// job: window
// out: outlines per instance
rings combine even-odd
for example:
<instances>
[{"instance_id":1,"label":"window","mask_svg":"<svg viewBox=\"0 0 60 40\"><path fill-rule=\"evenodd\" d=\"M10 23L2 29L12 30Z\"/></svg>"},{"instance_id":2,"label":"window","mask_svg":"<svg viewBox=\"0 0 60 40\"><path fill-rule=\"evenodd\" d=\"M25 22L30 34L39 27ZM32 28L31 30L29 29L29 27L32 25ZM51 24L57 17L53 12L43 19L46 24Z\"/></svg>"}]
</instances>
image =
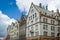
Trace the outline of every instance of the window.
<instances>
[{"instance_id":1,"label":"window","mask_svg":"<svg viewBox=\"0 0 60 40\"><path fill-rule=\"evenodd\" d=\"M54 24L55 21L53 20L51 20L51 24Z\"/></svg>"},{"instance_id":2,"label":"window","mask_svg":"<svg viewBox=\"0 0 60 40\"><path fill-rule=\"evenodd\" d=\"M33 25L30 30L31 35L33 33L34 33Z\"/></svg>"},{"instance_id":3,"label":"window","mask_svg":"<svg viewBox=\"0 0 60 40\"><path fill-rule=\"evenodd\" d=\"M55 37L55 33L51 32L51 36L54 37Z\"/></svg>"},{"instance_id":4,"label":"window","mask_svg":"<svg viewBox=\"0 0 60 40\"><path fill-rule=\"evenodd\" d=\"M48 25L43 25L43 29L48 30Z\"/></svg>"},{"instance_id":5,"label":"window","mask_svg":"<svg viewBox=\"0 0 60 40\"><path fill-rule=\"evenodd\" d=\"M58 25L60 25L60 21L58 21Z\"/></svg>"},{"instance_id":6,"label":"window","mask_svg":"<svg viewBox=\"0 0 60 40\"><path fill-rule=\"evenodd\" d=\"M32 25L31 30L33 30L33 26Z\"/></svg>"},{"instance_id":7,"label":"window","mask_svg":"<svg viewBox=\"0 0 60 40\"><path fill-rule=\"evenodd\" d=\"M29 21L30 20L34 19L34 17L37 17L36 13L34 14L33 15L29 17Z\"/></svg>"},{"instance_id":8,"label":"window","mask_svg":"<svg viewBox=\"0 0 60 40\"><path fill-rule=\"evenodd\" d=\"M53 26L51 26L51 30L54 31L55 31L55 27Z\"/></svg>"},{"instance_id":9,"label":"window","mask_svg":"<svg viewBox=\"0 0 60 40\"><path fill-rule=\"evenodd\" d=\"M36 24L35 29L38 30L38 25L37 26Z\"/></svg>"},{"instance_id":10,"label":"window","mask_svg":"<svg viewBox=\"0 0 60 40\"><path fill-rule=\"evenodd\" d=\"M32 16L31 17L30 15L29 20L32 20Z\"/></svg>"},{"instance_id":11,"label":"window","mask_svg":"<svg viewBox=\"0 0 60 40\"><path fill-rule=\"evenodd\" d=\"M34 33L31 33L31 36L34 36Z\"/></svg>"},{"instance_id":12,"label":"window","mask_svg":"<svg viewBox=\"0 0 60 40\"><path fill-rule=\"evenodd\" d=\"M43 22L45 22L45 18L43 18Z\"/></svg>"},{"instance_id":13,"label":"window","mask_svg":"<svg viewBox=\"0 0 60 40\"><path fill-rule=\"evenodd\" d=\"M46 15L47 15L46 11L45 14Z\"/></svg>"},{"instance_id":14,"label":"window","mask_svg":"<svg viewBox=\"0 0 60 40\"><path fill-rule=\"evenodd\" d=\"M32 37L34 35L34 31L32 26L30 32Z\"/></svg>"},{"instance_id":15,"label":"window","mask_svg":"<svg viewBox=\"0 0 60 40\"><path fill-rule=\"evenodd\" d=\"M30 22L33 23L33 20Z\"/></svg>"},{"instance_id":16,"label":"window","mask_svg":"<svg viewBox=\"0 0 60 40\"><path fill-rule=\"evenodd\" d=\"M47 22L47 17L45 20L46 24Z\"/></svg>"},{"instance_id":17,"label":"window","mask_svg":"<svg viewBox=\"0 0 60 40\"><path fill-rule=\"evenodd\" d=\"M38 30L35 34L36 34L37 37L39 33L38 34Z\"/></svg>"},{"instance_id":18,"label":"window","mask_svg":"<svg viewBox=\"0 0 60 40\"><path fill-rule=\"evenodd\" d=\"M47 36L47 32L45 30L44 32L44 36Z\"/></svg>"},{"instance_id":19,"label":"window","mask_svg":"<svg viewBox=\"0 0 60 40\"><path fill-rule=\"evenodd\" d=\"M33 15L33 20L34 18L34 13Z\"/></svg>"},{"instance_id":20,"label":"window","mask_svg":"<svg viewBox=\"0 0 60 40\"><path fill-rule=\"evenodd\" d=\"M37 16L36 12L35 14L35 18Z\"/></svg>"},{"instance_id":21,"label":"window","mask_svg":"<svg viewBox=\"0 0 60 40\"><path fill-rule=\"evenodd\" d=\"M43 22L46 22L47 24L47 18L43 18Z\"/></svg>"},{"instance_id":22,"label":"window","mask_svg":"<svg viewBox=\"0 0 60 40\"><path fill-rule=\"evenodd\" d=\"M60 27L58 27L58 32L60 32Z\"/></svg>"}]
</instances>

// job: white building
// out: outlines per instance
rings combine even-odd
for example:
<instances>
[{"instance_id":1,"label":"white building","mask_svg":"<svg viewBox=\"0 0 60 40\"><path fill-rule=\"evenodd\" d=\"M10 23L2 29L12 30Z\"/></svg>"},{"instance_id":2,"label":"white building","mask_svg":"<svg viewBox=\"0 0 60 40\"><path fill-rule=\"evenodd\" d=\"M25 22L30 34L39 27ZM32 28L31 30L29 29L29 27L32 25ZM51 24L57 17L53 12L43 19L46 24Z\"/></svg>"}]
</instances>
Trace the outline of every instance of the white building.
<instances>
[{"instance_id":1,"label":"white building","mask_svg":"<svg viewBox=\"0 0 60 40\"><path fill-rule=\"evenodd\" d=\"M14 24L13 22L12 24L8 26L7 34L8 38L8 40L19 40L19 24L17 20Z\"/></svg>"},{"instance_id":2,"label":"white building","mask_svg":"<svg viewBox=\"0 0 60 40\"><path fill-rule=\"evenodd\" d=\"M32 3L28 13L28 16L27 16L27 23L26 24L27 24L27 28L26 28L26 38L27 38L27 40L55 40L57 36L58 33L58 30L59 30L60 33L60 19L58 19L58 16L60 18L59 16L60 16L59 10L57 9L57 12L49 11L47 6L44 8L44 7L42 7L42 4L40 3L40 5L39 6L35 5ZM59 20L59 21L58 20ZM59 23L58 23L59 22ZM58 25L59 24L59 25ZM58 29L59 28L59 29Z\"/></svg>"}]
</instances>

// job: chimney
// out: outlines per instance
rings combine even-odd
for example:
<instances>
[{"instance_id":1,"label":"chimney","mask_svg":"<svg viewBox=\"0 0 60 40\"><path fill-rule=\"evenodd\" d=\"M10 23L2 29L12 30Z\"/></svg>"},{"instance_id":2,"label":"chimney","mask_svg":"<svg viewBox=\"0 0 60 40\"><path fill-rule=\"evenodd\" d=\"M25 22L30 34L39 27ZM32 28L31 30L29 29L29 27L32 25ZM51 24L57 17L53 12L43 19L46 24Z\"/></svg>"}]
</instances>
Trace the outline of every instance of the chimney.
<instances>
[{"instance_id":1,"label":"chimney","mask_svg":"<svg viewBox=\"0 0 60 40\"><path fill-rule=\"evenodd\" d=\"M48 10L48 6L46 6L46 10Z\"/></svg>"},{"instance_id":2,"label":"chimney","mask_svg":"<svg viewBox=\"0 0 60 40\"><path fill-rule=\"evenodd\" d=\"M57 13L59 13L59 9L57 9Z\"/></svg>"},{"instance_id":3,"label":"chimney","mask_svg":"<svg viewBox=\"0 0 60 40\"><path fill-rule=\"evenodd\" d=\"M41 2L39 5L40 9L42 6Z\"/></svg>"}]
</instances>

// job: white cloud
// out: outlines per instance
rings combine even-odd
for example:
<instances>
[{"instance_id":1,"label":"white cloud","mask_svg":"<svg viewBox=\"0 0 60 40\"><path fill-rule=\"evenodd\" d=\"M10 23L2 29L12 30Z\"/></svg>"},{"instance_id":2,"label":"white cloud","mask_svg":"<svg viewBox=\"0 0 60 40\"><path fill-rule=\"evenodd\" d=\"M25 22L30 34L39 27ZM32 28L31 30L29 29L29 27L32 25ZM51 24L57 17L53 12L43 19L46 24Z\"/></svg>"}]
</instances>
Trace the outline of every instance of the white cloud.
<instances>
[{"instance_id":1,"label":"white cloud","mask_svg":"<svg viewBox=\"0 0 60 40\"><path fill-rule=\"evenodd\" d=\"M19 9L23 11L25 7L25 9L28 13L31 3L32 2L37 5L39 5L39 3L48 4L48 9L50 10L54 10L55 12L57 8L60 9L60 0L16 0L16 3Z\"/></svg>"},{"instance_id":2,"label":"white cloud","mask_svg":"<svg viewBox=\"0 0 60 40\"><path fill-rule=\"evenodd\" d=\"M15 22L15 19L10 19L7 15L3 14L0 10L0 23L4 23L4 25L9 25L13 22Z\"/></svg>"},{"instance_id":3,"label":"white cloud","mask_svg":"<svg viewBox=\"0 0 60 40\"><path fill-rule=\"evenodd\" d=\"M15 22L15 19L12 19L10 18L6 15L1 12L3 11L0 11L0 36L3 35L5 36L7 31L6 29L8 26L9 25L13 22Z\"/></svg>"}]
</instances>

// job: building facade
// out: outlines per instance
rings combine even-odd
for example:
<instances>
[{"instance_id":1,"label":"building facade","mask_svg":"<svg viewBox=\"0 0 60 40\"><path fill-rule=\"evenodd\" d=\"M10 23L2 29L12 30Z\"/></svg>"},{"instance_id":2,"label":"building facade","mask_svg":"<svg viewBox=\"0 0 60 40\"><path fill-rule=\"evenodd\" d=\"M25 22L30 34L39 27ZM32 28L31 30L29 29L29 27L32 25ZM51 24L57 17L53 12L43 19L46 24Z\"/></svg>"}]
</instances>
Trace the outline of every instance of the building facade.
<instances>
[{"instance_id":1,"label":"building facade","mask_svg":"<svg viewBox=\"0 0 60 40\"><path fill-rule=\"evenodd\" d=\"M26 15L22 14L22 16L20 22L19 33L19 37L20 39L18 40L26 40Z\"/></svg>"},{"instance_id":2,"label":"building facade","mask_svg":"<svg viewBox=\"0 0 60 40\"><path fill-rule=\"evenodd\" d=\"M22 15L21 19L16 21L16 22L11 24L11 25L8 26L7 32L8 36L7 34L7 40L26 40L26 17L27 19L26 15L22 14Z\"/></svg>"},{"instance_id":3,"label":"building facade","mask_svg":"<svg viewBox=\"0 0 60 40\"><path fill-rule=\"evenodd\" d=\"M16 22L11 24L10 26L9 24L7 31L7 35L8 39L6 40L19 40L19 24L17 20Z\"/></svg>"},{"instance_id":4,"label":"building facade","mask_svg":"<svg viewBox=\"0 0 60 40\"><path fill-rule=\"evenodd\" d=\"M58 8L56 12L52 11L54 10L50 11L48 10L48 6L44 7L43 5L43 8L41 3L40 2L39 6L35 5L32 3L27 16L27 20L26 25L27 25L26 30L26 40L57 40L58 38L57 39L57 34L60 33L60 14Z\"/></svg>"}]
</instances>

